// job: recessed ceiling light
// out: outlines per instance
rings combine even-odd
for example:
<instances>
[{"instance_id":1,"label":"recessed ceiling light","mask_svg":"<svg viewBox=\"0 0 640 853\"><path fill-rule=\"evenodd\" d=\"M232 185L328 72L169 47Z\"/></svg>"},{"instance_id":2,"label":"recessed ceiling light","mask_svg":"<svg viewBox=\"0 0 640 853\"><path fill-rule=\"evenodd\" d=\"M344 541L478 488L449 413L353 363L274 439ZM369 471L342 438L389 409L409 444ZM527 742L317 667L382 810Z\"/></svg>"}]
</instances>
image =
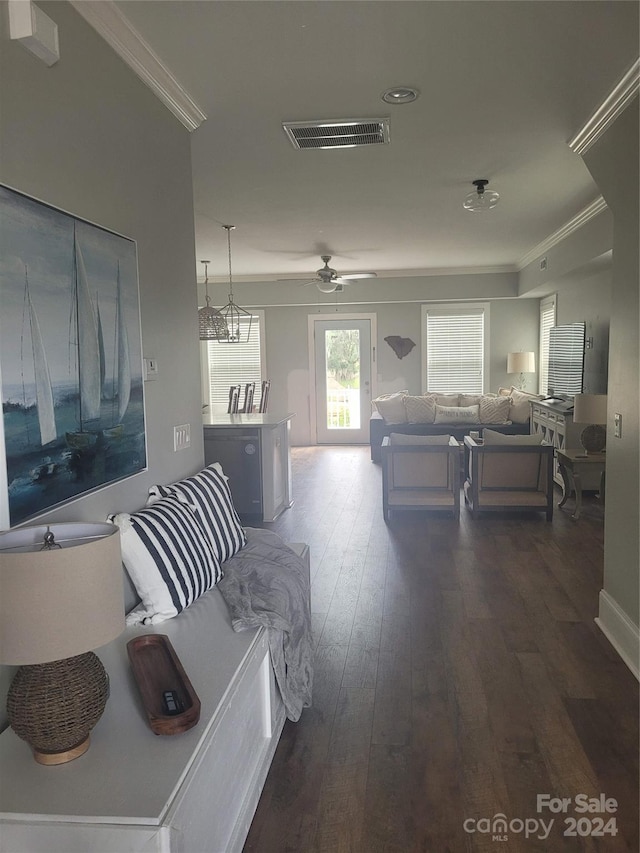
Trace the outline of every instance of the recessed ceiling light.
<instances>
[{"instance_id":1,"label":"recessed ceiling light","mask_svg":"<svg viewBox=\"0 0 640 853\"><path fill-rule=\"evenodd\" d=\"M419 90L409 87L394 87L385 91L381 96L382 100L390 104L404 104L413 102L419 97Z\"/></svg>"}]
</instances>

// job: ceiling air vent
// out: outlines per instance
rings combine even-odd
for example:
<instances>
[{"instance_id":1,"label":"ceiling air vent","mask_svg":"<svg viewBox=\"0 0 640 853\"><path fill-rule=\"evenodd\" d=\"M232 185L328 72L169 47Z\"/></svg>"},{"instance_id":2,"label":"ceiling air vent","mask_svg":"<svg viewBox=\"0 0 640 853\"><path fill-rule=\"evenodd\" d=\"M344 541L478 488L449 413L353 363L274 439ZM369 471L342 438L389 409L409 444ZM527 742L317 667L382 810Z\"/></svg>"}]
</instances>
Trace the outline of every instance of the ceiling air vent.
<instances>
[{"instance_id":1,"label":"ceiling air vent","mask_svg":"<svg viewBox=\"0 0 640 853\"><path fill-rule=\"evenodd\" d=\"M366 145L389 144L389 119L385 118L375 119L348 119L321 121L293 122L283 122L283 127L295 149L357 147Z\"/></svg>"}]
</instances>

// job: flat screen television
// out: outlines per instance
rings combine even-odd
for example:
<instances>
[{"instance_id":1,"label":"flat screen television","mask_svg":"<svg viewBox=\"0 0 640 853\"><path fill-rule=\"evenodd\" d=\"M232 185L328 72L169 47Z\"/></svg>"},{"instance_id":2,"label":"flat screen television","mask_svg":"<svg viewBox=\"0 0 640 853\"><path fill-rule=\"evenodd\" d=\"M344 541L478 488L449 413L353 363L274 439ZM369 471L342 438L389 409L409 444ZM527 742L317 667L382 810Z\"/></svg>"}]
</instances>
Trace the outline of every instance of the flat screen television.
<instances>
[{"instance_id":1,"label":"flat screen television","mask_svg":"<svg viewBox=\"0 0 640 853\"><path fill-rule=\"evenodd\" d=\"M584 361L586 325L583 321L569 324L551 327L549 341L548 396L566 400L583 392Z\"/></svg>"}]
</instances>

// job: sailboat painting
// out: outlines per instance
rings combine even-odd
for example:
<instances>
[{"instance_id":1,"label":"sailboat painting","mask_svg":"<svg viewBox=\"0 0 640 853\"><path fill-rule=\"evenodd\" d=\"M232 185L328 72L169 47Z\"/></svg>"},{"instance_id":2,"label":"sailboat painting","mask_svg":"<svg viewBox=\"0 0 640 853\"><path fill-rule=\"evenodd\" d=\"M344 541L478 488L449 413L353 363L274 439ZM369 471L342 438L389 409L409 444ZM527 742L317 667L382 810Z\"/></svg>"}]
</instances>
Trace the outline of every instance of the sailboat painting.
<instances>
[{"instance_id":1,"label":"sailboat painting","mask_svg":"<svg viewBox=\"0 0 640 853\"><path fill-rule=\"evenodd\" d=\"M0 459L0 529L22 523L59 505L146 469L146 441L136 244L133 240L78 218L0 185L0 382L2 397L0 444L5 451Z\"/></svg>"}]
</instances>

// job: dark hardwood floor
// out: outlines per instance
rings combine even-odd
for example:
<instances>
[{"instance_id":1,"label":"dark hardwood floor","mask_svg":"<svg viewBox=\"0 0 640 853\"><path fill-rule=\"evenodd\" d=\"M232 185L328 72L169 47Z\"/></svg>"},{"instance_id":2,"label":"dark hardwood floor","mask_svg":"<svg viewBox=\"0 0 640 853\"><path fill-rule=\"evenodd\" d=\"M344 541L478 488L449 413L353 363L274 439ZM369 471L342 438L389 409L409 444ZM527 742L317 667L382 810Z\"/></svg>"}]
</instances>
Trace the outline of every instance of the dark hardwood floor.
<instances>
[{"instance_id":1,"label":"dark hardwood floor","mask_svg":"<svg viewBox=\"0 0 640 853\"><path fill-rule=\"evenodd\" d=\"M472 519L464 507L459 521L421 513L397 513L386 527L381 514L381 469L370 462L368 447L294 448L294 506L269 527L289 541L307 541L311 548L313 617L316 648L314 703L296 724L287 721L246 844L245 853L338 853L499 851L638 851L638 683L594 623L603 573L603 510L596 498L586 498L582 516L577 522L556 508L552 524L542 514ZM616 812L578 812L577 795L601 796L617 800ZM571 799L565 812L537 811L537 795ZM490 822L500 813L510 825L505 833L499 823L492 835Z\"/></svg>"}]
</instances>

